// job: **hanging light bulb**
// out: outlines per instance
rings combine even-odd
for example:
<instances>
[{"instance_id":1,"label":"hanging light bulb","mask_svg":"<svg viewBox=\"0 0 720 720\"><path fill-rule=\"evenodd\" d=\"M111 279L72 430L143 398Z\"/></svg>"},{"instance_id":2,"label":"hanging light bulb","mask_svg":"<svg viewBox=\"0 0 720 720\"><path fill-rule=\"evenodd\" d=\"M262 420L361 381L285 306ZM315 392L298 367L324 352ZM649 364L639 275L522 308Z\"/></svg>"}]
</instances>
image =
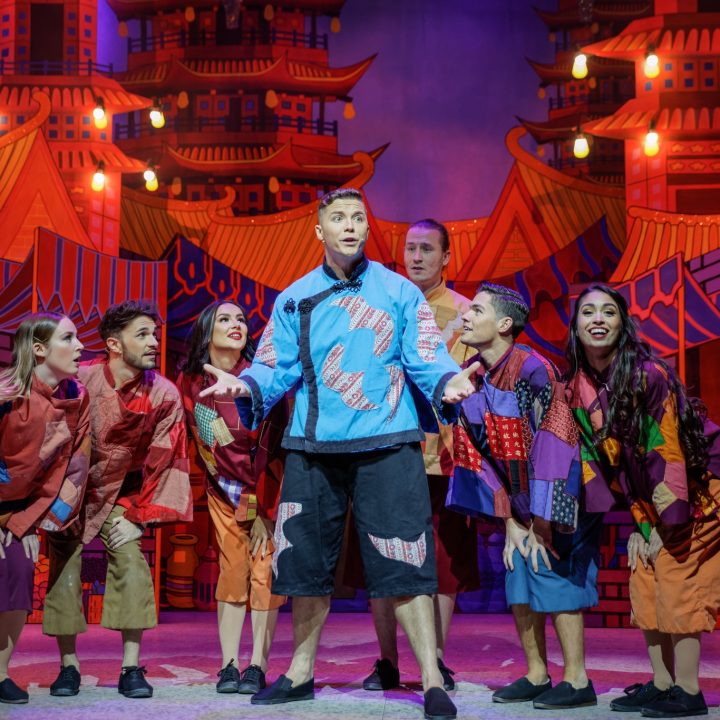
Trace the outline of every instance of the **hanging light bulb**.
<instances>
[{"instance_id":1,"label":"hanging light bulb","mask_svg":"<svg viewBox=\"0 0 720 720\"><path fill-rule=\"evenodd\" d=\"M186 22L191 23L195 21L196 17L195 10L193 6L187 6L184 11L184 15Z\"/></svg>"},{"instance_id":2,"label":"hanging light bulb","mask_svg":"<svg viewBox=\"0 0 720 720\"><path fill-rule=\"evenodd\" d=\"M644 154L649 157L655 157L659 152L659 135L655 130L653 125L651 125L644 139L643 144Z\"/></svg>"},{"instance_id":3,"label":"hanging light bulb","mask_svg":"<svg viewBox=\"0 0 720 720\"><path fill-rule=\"evenodd\" d=\"M158 189L159 183L157 177L154 175L152 179L146 179L145 185L146 189L150 192L154 192Z\"/></svg>"},{"instance_id":4,"label":"hanging light bulb","mask_svg":"<svg viewBox=\"0 0 720 720\"><path fill-rule=\"evenodd\" d=\"M187 91L183 90L179 92L177 99L177 104L178 108L183 109L187 108L189 105L189 96Z\"/></svg>"},{"instance_id":5,"label":"hanging light bulb","mask_svg":"<svg viewBox=\"0 0 720 720\"><path fill-rule=\"evenodd\" d=\"M276 92L272 89L266 90L265 99L265 104L268 108L272 109L276 107L279 103L279 99Z\"/></svg>"},{"instance_id":6,"label":"hanging light bulb","mask_svg":"<svg viewBox=\"0 0 720 720\"><path fill-rule=\"evenodd\" d=\"M646 54L643 67L645 76L650 79L656 78L660 73L660 60L653 47L651 46Z\"/></svg>"},{"instance_id":7,"label":"hanging light bulb","mask_svg":"<svg viewBox=\"0 0 720 720\"><path fill-rule=\"evenodd\" d=\"M572 76L576 79L584 79L588 74L587 57L584 53L580 52L575 55L572 68Z\"/></svg>"},{"instance_id":8,"label":"hanging light bulb","mask_svg":"<svg viewBox=\"0 0 720 720\"><path fill-rule=\"evenodd\" d=\"M151 124L153 128L159 129L165 126L165 118L160 103L157 99L155 103L151 109L149 115Z\"/></svg>"},{"instance_id":9,"label":"hanging light bulb","mask_svg":"<svg viewBox=\"0 0 720 720\"><path fill-rule=\"evenodd\" d=\"M344 105L343 112L343 117L348 120L353 120L356 116L356 112L351 98L347 98Z\"/></svg>"},{"instance_id":10,"label":"hanging light bulb","mask_svg":"<svg viewBox=\"0 0 720 720\"><path fill-rule=\"evenodd\" d=\"M334 16L331 20L330 24L330 28L331 32L335 34L340 33L341 29L341 22L339 16Z\"/></svg>"},{"instance_id":11,"label":"hanging light bulb","mask_svg":"<svg viewBox=\"0 0 720 720\"><path fill-rule=\"evenodd\" d=\"M268 22L272 21L274 17L274 9L272 3L267 3L264 8L263 15L264 19Z\"/></svg>"},{"instance_id":12,"label":"hanging light bulb","mask_svg":"<svg viewBox=\"0 0 720 720\"><path fill-rule=\"evenodd\" d=\"M590 152L589 142L587 136L579 131L575 137L573 147L573 154L575 158L582 159L587 158Z\"/></svg>"},{"instance_id":13,"label":"hanging light bulb","mask_svg":"<svg viewBox=\"0 0 720 720\"><path fill-rule=\"evenodd\" d=\"M91 187L93 191L98 192L102 191L105 186L105 177L104 168L105 166L103 161L100 161L97 166L91 182Z\"/></svg>"},{"instance_id":14,"label":"hanging light bulb","mask_svg":"<svg viewBox=\"0 0 720 720\"><path fill-rule=\"evenodd\" d=\"M277 176L270 176L268 184L268 189L270 193L275 194L279 191L280 185Z\"/></svg>"},{"instance_id":15,"label":"hanging light bulb","mask_svg":"<svg viewBox=\"0 0 720 720\"><path fill-rule=\"evenodd\" d=\"M96 99L96 105L92 112L95 127L101 130L107 128L108 122L107 115L104 106L104 102L102 98L98 97Z\"/></svg>"}]
</instances>

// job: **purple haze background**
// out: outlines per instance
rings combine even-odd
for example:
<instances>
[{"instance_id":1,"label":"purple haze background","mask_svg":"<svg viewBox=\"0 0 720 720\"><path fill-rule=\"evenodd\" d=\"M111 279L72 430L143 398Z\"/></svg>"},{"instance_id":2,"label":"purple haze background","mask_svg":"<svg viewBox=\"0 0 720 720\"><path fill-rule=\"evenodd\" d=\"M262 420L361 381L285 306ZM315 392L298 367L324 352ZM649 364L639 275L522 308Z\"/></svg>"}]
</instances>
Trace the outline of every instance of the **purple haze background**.
<instances>
[{"instance_id":1,"label":"purple haze background","mask_svg":"<svg viewBox=\"0 0 720 720\"><path fill-rule=\"evenodd\" d=\"M375 60L353 92L356 119L344 121L340 102L330 116L340 121L340 151L370 150L389 142L390 146L377 163L375 176L365 188L375 215L390 220L407 221L430 215L445 220L488 216L494 206L512 162L503 142L506 132L517 123L515 115L537 119L546 117L546 102L537 99L537 78L524 58L550 61L553 55L544 24L535 15L528 0L347 0L341 13L342 31L330 36L330 57L332 66L351 65L377 52ZM126 67L125 42L117 36L117 21L105 0L99 0L98 62L112 62L119 68Z\"/></svg>"}]
</instances>

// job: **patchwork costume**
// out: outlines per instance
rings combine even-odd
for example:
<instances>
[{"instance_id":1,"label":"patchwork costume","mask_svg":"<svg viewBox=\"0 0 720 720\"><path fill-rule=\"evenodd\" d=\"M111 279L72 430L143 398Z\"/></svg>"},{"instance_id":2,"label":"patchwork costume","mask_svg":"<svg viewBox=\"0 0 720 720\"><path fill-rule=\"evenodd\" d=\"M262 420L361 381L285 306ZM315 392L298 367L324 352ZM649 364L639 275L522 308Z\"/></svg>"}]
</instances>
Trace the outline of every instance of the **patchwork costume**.
<instances>
[{"instance_id":1,"label":"patchwork costume","mask_svg":"<svg viewBox=\"0 0 720 720\"><path fill-rule=\"evenodd\" d=\"M270 540L264 559L258 554L252 558L250 532L256 517L275 519L283 470L284 453L280 447L282 433L287 422L287 405L283 402L278 403L257 431L249 431L240 423L234 400L211 397L200 398L199 393L211 384L211 377L204 373L200 375L179 375L177 382L183 401L187 421L198 450L199 458L206 470L208 506L220 554L220 574L215 593L216 600L232 603L247 603L252 610L268 610L276 608L284 602L284 598L271 595L271 569L273 546ZM250 362L242 358L231 372L236 375L249 366Z\"/></svg>"},{"instance_id":2,"label":"patchwork costume","mask_svg":"<svg viewBox=\"0 0 720 720\"><path fill-rule=\"evenodd\" d=\"M26 556L20 539L39 528L55 534L76 523L86 488L90 453L90 427L88 394L82 386L73 380L64 380L53 390L34 375L29 396L0 405L0 526L14 535L11 545L4 548L6 558L0 561L0 612L16 610L32 611L34 562Z\"/></svg>"},{"instance_id":3,"label":"patchwork costume","mask_svg":"<svg viewBox=\"0 0 720 720\"><path fill-rule=\"evenodd\" d=\"M286 392L296 389L293 416L282 443L288 451L275 535L274 577L273 591L293 596L323 596L332 593L334 571L342 540L348 502L351 498L370 597L431 594L437 590L430 506L420 444L424 437L407 379L432 403L443 422L456 418L456 408L441 403L445 385L460 369L450 357L423 295L411 282L377 264L363 259L347 281L341 281L326 263L294 283L278 297L251 367L239 375L250 387L251 397L236 400L241 419L254 429Z\"/></svg>"},{"instance_id":4,"label":"patchwork costume","mask_svg":"<svg viewBox=\"0 0 720 720\"><path fill-rule=\"evenodd\" d=\"M91 404L92 451L87 491L81 514L82 528L49 536L50 571L43 623L44 633L51 635L73 635L86 630L82 607L80 572L82 546L99 534L108 552L108 569L101 625L116 630L152 628L157 622L152 579L138 540L129 542L114 550L108 547L108 535L114 519L122 516L137 524L188 522L192 519L192 499L189 482L186 435L183 407L177 390L171 382L152 370L143 371L116 390L106 360L80 366L80 377L87 388Z\"/></svg>"},{"instance_id":5,"label":"patchwork costume","mask_svg":"<svg viewBox=\"0 0 720 720\"><path fill-rule=\"evenodd\" d=\"M506 572L506 595L508 604L529 604L533 611L545 613L570 612L595 605L598 600L596 585L602 515L580 511L581 481L577 430L555 368L548 360L527 346L515 344L482 376L477 376L478 391L462 402L462 423L455 427L455 468L448 496L448 506L461 512L507 519L512 517L527 527L535 516L553 523L553 545L560 555L559 561L549 554L551 570L539 561L539 572L535 573L516 549L513 558L514 570Z\"/></svg>"},{"instance_id":6,"label":"patchwork costume","mask_svg":"<svg viewBox=\"0 0 720 720\"><path fill-rule=\"evenodd\" d=\"M671 389L665 369L655 362L646 361L641 369L645 407L637 449L610 436L598 448L593 441L594 434L602 428L608 411L610 389L603 377L593 377L581 370L568 384L568 393L581 435L584 483L591 488L598 508L618 500L630 509L639 531L647 541L653 528L657 529L664 543L654 566L639 563L630 577L631 620L638 628L676 634L689 634L714 630L720 604L720 428L709 421L704 422L709 446L709 465L703 476L692 476L687 471L679 433L678 399Z\"/></svg>"}]
</instances>

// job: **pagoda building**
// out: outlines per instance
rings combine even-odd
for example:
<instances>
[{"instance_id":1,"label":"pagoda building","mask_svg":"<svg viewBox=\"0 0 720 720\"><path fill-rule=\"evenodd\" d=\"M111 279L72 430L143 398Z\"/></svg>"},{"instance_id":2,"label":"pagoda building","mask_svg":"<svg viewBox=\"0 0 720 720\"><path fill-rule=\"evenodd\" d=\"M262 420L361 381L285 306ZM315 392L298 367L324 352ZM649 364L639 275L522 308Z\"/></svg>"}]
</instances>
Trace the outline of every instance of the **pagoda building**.
<instances>
[{"instance_id":1,"label":"pagoda building","mask_svg":"<svg viewBox=\"0 0 720 720\"><path fill-rule=\"evenodd\" d=\"M139 178L146 164L127 156L112 142L112 114L134 112L150 105L149 101L123 89L113 77L113 68L96 63L97 23L97 0L68 0L51 3L34 0L0 0L0 134L4 135L22 127L42 109L32 95L42 92L50 99L50 109L41 127L70 198L88 236L71 238L82 243L90 241L95 249L114 255L119 253L121 176L126 173L137 173ZM44 182L44 178L35 178L38 183Z\"/></svg>"},{"instance_id":2,"label":"pagoda building","mask_svg":"<svg viewBox=\"0 0 720 720\"><path fill-rule=\"evenodd\" d=\"M585 46L584 51L597 57L633 62L635 66L635 97L614 112L584 125L584 129L595 136L625 143L627 205L681 214L716 214L720 206L720 9L717 2L706 0L655 0L655 15L632 22L619 35Z\"/></svg>"},{"instance_id":3,"label":"pagoda building","mask_svg":"<svg viewBox=\"0 0 720 720\"><path fill-rule=\"evenodd\" d=\"M589 57L585 70L573 71L574 60L581 46L593 40L600 40L617 35L630 21L652 14L652 0L628 1L604 0L558 0L557 11L535 10L548 29L549 38L555 47L555 61L549 64L527 60L539 78L539 97L544 98L549 91L547 120L536 121L518 118L539 146L538 153L544 155L546 146L552 147L552 156L547 160L551 166L568 174L602 182L616 184L623 182L624 160L622 144L612 139L598 138L591 153L582 159L574 155L574 140L587 121L613 112L632 96L634 91L632 63L617 58Z\"/></svg>"},{"instance_id":4,"label":"pagoda building","mask_svg":"<svg viewBox=\"0 0 720 720\"><path fill-rule=\"evenodd\" d=\"M231 211L236 215L274 213L309 203L330 189L349 182L365 170L358 158L338 153L338 123L326 117L327 103L344 102L344 118L354 117L350 93L372 62L372 57L345 68L329 67L328 36L318 31L320 16L331 16L330 28L339 30L339 13L345 0L283 0L276 5L258 0L108 0L121 23L120 32L127 35L128 69L120 79L126 90L151 97L164 115L164 128L150 128L139 113L129 113L126 123L116 126L121 148L156 165L160 195L180 200L216 200L224 197L226 185L236 191ZM368 153L374 161L384 148Z\"/></svg>"}]
</instances>

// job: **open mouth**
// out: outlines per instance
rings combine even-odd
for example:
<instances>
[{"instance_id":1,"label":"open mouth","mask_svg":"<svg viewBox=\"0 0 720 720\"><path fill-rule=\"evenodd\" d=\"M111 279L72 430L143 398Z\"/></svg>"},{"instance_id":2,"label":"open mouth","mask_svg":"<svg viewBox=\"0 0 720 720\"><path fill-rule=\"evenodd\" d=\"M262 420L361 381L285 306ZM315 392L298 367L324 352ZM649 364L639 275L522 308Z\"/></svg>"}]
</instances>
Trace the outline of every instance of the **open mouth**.
<instances>
[{"instance_id":1,"label":"open mouth","mask_svg":"<svg viewBox=\"0 0 720 720\"><path fill-rule=\"evenodd\" d=\"M242 338L242 334L238 332L235 332L228 334L228 337L233 340L241 340Z\"/></svg>"},{"instance_id":2,"label":"open mouth","mask_svg":"<svg viewBox=\"0 0 720 720\"><path fill-rule=\"evenodd\" d=\"M608 335L608 330L604 328L594 328L589 331L589 333L592 337L599 338L603 338Z\"/></svg>"}]
</instances>

